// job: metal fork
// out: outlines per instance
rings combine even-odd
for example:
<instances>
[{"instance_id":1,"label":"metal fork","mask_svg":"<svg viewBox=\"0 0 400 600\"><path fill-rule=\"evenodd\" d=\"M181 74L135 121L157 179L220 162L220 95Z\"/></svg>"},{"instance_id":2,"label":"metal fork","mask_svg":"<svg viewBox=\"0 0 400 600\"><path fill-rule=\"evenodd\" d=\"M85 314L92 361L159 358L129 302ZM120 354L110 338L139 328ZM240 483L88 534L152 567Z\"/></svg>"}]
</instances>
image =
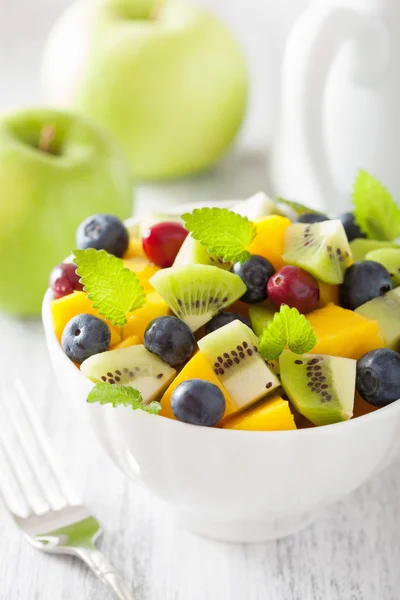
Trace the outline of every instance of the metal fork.
<instances>
[{"instance_id":1,"label":"metal fork","mask_svg":"<svg viewBox=\"0 0 400 600\"><path fill-rule=\"evenodd\" d=\"M15 395L18 400L14 402L14 397L5 395L2 403L3 411L0 433L0 449L4 463L0 471L0 494L14 521L28 541L36 548L48 553L73 555L81 559L112 592L117 600L134 600L132 594L120 576L101 552L96 549L95 543L102 533L100 524L81 503L57 463L43 428L33 409L26 391L20 381L15 381Z\"/></svg>"}]
</instances>

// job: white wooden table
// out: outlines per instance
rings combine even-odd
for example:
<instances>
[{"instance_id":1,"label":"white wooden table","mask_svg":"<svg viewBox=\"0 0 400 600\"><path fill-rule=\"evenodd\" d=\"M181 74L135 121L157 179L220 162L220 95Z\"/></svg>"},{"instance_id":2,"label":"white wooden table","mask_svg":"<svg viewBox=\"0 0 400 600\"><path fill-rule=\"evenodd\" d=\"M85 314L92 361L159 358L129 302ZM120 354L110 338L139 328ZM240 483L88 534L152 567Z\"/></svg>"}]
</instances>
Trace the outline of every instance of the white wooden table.
<instances>
[{"instance_id":1,"label":"white wooden table","mask_svg":"<svg viewBox=\"0 0 400 600\"><path fill-rule=\"evenodd\" d=\"M324 519L294 537L266 544L244 546L226 545L201 539L173 527L163 506L143 489L127 481L102 452L89 431L74 417L61 397L50 369L40 322L21 322L0 318L1 343L0 362L2 375L17 362L20 375L29 387L36 408L75 487L103 524L106 531L101 547L125 576L139 600L398 600L400 596L400 461L345 501L329 510ZM19 535L5 511L0 507L0 600L109 600L110 596L84 566L73 559L46 556L32 549Z\"/></svg>"},{"instance_id":2,"label":"white wooden table","mask_svg":"<svg viewBox=\"0 0 400 600\"><path fill-rule=\"evenodd\" d=\"M60 457L77 490L99 518L106 531L101 547L125 576L139 600L400 600L400 461L342 503L330 509L323 520L294 537L277 542L251 546L230 546L203 540L173 528L164 507L143 489L127 481L102 452L94 439L81 422L74 417L61 397L50 369L40 322L14 321L0 316L0 377L17 367L21 377L28 386L36 407ZM251 10L260 19L262 0L247 0L249 30L242 34L255 73L253 103L250 122L245 128L246 151L230 159L212 174L184 184L174 184L162 189L150 186L140 192L138 200L139 210L156 204L167 195L171 202L239 197L266 187L263 158L247 145L250 138L263 139L267 118L268 82L263 79L266 57L260 50L266 42L262 26L255 37ZM72 559L46 556L32 549L19 535L0 504L0 600L109 600L110 596L84 566ZM45 33L57 14L69 4L69 0L0 0L0 110L38 101L37 67ZM242 25L243 0L200 0L227 14L232 24Z\"/></svg>"}]
</instances>

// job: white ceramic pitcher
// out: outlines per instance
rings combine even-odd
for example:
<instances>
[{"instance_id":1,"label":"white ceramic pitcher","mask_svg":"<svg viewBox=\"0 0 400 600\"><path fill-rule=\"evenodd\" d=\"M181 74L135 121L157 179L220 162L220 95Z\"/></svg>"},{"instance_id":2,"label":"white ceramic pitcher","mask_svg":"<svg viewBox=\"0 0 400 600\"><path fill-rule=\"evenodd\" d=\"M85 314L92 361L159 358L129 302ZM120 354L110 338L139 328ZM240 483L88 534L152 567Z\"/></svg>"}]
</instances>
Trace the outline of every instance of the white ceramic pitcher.
<instances>
[{"instance_id":1,"label":"white ceramic pitcher","mask_svg":"<svg viewBox=\"0 0 400 600\"><path fill-rule=\"evenodd\" d=\"M353 182L358 169L362 168L382 180L395 196L400 200L400 0L314 0L298 20L288 40L283 70L281 115L279 130L270 164L271 184L278 195L303 201L316 208L339 212L348 208Z\"/></svg>"}]
</instances>

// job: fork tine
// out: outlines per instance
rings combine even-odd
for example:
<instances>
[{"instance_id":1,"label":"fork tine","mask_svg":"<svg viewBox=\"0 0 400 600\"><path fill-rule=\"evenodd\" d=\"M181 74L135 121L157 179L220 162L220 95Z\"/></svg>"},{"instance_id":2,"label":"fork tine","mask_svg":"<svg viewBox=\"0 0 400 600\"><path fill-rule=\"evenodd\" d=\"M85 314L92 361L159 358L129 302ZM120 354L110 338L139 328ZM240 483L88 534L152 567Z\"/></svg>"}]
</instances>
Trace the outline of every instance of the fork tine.
<instances>
[{"instance_id":1,"label":"fork tine","mask_svg":"<svg viewBox=\"0 0 400 600\"><path fill-rule=\"evenodd\" d=\"M28 516L42 513L49 508L40 496L37 485L32 478L32 474L28 465L17 438L14 426L15 420L10 417L9 405L10 391L6 383L9 379L1 366L0 390L2 398L0 405L1 410L0 447L1 464L0 479L0 491L3 502L13 516Z\"/></svg>"},{"instance_id":2,"label":"fork tine","mask_svg":"<svg viewBox=\"0 0 400 600\"><path fill-rule=\"evenodd\" d=\"M0 438L0 447L9 471L13 478L19 493L24 502L23 516L27 516L43 512L43 505L39 506L32 495L32 491L29 486L27 480L23 475L21 471L21 465L16 458L15 453L9 440L5 442L4 430ZM16 494L12 489L2 469L1 486L1 496L5 505L14 516L18 515Z\"/></svg>"},{"instance_id":3,"label":"fork tine","mask_svg":"<svg viewBox=\"0 0 400 600\"><path fill-rule=\"evenodd\" d=\"M80 504L80 500L70 484L66 476L60 467L55 458L49 443L47 436L43 427L33 408L26 389L20 380L16 378L15 383L15 388L22 407L38 447L50 470L52 477L65 501L71 505L76 505Z\"/></svg>"},{"instance_id":4,"label":"fork tine","mask_svg":"<svg viewBox=\"0 0 400 600\"><path fill-rule=\"evenodd\" d=\"M4 477L0 479L0 498L5 506L13 517L18 516L22 517L22 513L27 512L25 511L18 510L20 504L15 496L15 493L5 478Z\"/></svg>"},{"instance_id":5,"label":"fork tine","mask_svg":"<svg viewBox=\"0 0 400 600\"><path fill-rule=\"evenodd\" d=\"M11 403L7 400L3 402L3 410L7 417L9 424L9 430L14 433L13 439L14 444L7 447L3 440L3 446L13 473L15 480L17 480L31 509L37 514L43 513L51 508L56 509L60 507L60 503L65 506L66 501L58 491L54 493L54 486L45 474L38 457L37 450L32 443L32 432L26 428L24 429L21 424L21 415L17 413L14 403L11 409ZM14 457L14 453L17 453L19 448L23 461L18 462ZM38 508L37 502L40 499L45 506ZM24 467L27 472L24 474Z\"/></svg>"}]
</instances>

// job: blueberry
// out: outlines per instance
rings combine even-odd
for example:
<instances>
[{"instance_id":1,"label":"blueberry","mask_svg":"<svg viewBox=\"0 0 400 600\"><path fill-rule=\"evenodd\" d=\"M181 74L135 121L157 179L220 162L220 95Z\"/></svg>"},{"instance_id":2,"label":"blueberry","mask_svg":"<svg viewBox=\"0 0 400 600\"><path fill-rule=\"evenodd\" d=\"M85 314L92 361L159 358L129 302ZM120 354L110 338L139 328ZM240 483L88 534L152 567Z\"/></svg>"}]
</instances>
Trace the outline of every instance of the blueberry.
<instances>
[{"instance_id":1,"label":"blueberry","mask_svg":"<svg viewBox=\"0 0 400 600\"><path fill-rule=\"evenodd\" d=\"M61 341L62 347L66 355L74 362L80 364L90 356L109 350L111 335L110 329L106 322L90 314L81 314L72 318L66 325L63 332Z\"/></svg>"},{"instance_id":2,"label":"blueberry","mask_svg":"<svg viewBox=\"0 0 400 600\"><path fill-rule=\"evenodd\" d=\"M347 236L349 242L359 238L366 238L367 236L365 235L357 224L355 220L354 214L350 212L341 214L338 218L341 220Z\"/></svg>"},{"instance_id":3,"label":"blueberry","mask_svg":"<svg viewBox=\"0 0 400 600\"><path fill-rule=\"evenodd\" d=\"M194 352L196 346L196 342L193 334L188 325L176 317L172 316L163 316L155 319L150 322L146 329L144 337L144 344L147 350L158 356L161 359L172 367L178 367L183 365L190 359Z\"/></svg>"},{"instance_id":4,"label":"blueberry","mask_svg":"<svg viewBox=\"0 0 400 600\"><path fill-rule=\"evenodd\" d=\"M346 270L343 283L340 287L340 303L342 307L353 310L376 297L383 295L392 289L393 285L390 275L386 268L382 265L373 261L362 261L353 264Z\"/></svg>"},{"instance_id":5,"label":"blueberry","mask_svg":"<svg viewBox=\"0 0 400 600\"><path fill-rule=\"evenodd\" d=\"M367 353L357 362L356 388L361 397L369 403L377 407L383 407L399 399L400 397L400 354L391 349L381 348Z\"/></svg>"},{"instance_id":6,"label":"blueberry","mask_svg":"<svg viewBox=\"0 0 400 600\"><path fill-rule=\"evenodd\" d=\"M123 222L115 216L107 214L97 214L89 217L79 225L76 235L76 240L77 248L82 249L93 248L98 250L103 249L109 253L121 258L125 253L128 247L129 241L129 234Z\"/></svg>"},{"instance_id":7,"label":"blueberry","mask_svg":"<svg viewBox=\"0 0 400 600\"><path fill-rule=\"evenodd\" d=\"M304 213L299 216L296 220L295 222L300 223L313 223L322 222L330 219L325 215L326 214L315 212L312 212L308 213Z\"/></svg>"},{"instance_id":8,"label":"blueberry","mask_svg":"<svg viewBox=\"0 0 400 600\"><path fill-rule=\"evenodd\" d=\"M228 324L235 320L239 320L250 328L251 328L251 324L249 320L238 313L225 312L221 312L215 316L207 323L205 327L205 331L206 335Z\"/></svg>"},{"instance_id":9,"label":"blueberry","mask_svg":"<svg viewBox=\"0 0 400 600\"><path fill-rule=\"evenodd\" d=\"M266 259L258 255L253 255L243 263L237 262L233 265L231 271L240 277L247 287L247 291L240 299L244 302L251 304L261 302L267 298L267 284L269 279L275 272L273 265Z\"/></svg>"},{"instance_id":10,"label":"blueberry","mask_svg":"<svg viewBox=\"0 0 400 600\"><path fill-rule=\"evenodd\" d=\"M215 385L206 380L196 379L190 379L179 384L172 394L171 403L173 414L178 420L195 425L209 426L213 426L218 423L223 416L225 411L225 399L221 390Z\"/></svg>"}]
</instances>

